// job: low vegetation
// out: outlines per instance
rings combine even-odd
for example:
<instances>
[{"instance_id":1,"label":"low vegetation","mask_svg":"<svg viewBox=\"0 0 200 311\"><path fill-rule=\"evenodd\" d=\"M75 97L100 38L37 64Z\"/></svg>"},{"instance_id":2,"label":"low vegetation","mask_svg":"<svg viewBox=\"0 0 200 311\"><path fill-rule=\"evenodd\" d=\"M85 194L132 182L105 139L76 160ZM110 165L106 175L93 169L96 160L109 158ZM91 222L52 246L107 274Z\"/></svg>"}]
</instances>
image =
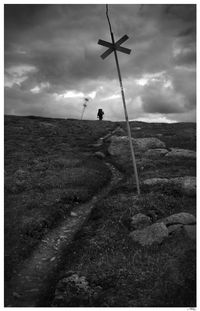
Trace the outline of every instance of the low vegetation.
<instances>
[{"instance_id":1,"label":"low vegetation","mask_svg":"<svg viewBox=\"0 0 200 311\"><path fill-rule=\"evenodd\" d=\"M85 126L73 121L58 120L52 119L17 117L6 116L5 119L5 279L9 280L13 273L13 269L30 256L32 252L44 235L61 221L67 217L75 204L79 204L87 201L100 189L109 182L111 174L106 165L101 161L93 157L87 150L90 143L95 142L98 136L107 132L107 127L112 129L112 123L108 122L103 128L96 126L95 132L91 130L93 127L93 122Z\"/></svg>"},{"instance_id":2,"label":"low vegetation","mask_svg":"<svg viewBox=\"0 0 200 311\"><path fill-rule=\"evenodd\" d=\"M23 117L5 116L5 282L9 281L13 272L25 259L29 257L44 235L67 217L74 206L87 201L105 185L110 181L111 173L104 161L110 162L124 173L124 178L110 191L109 195L97 204L92 212L90 218L76 238L70 250L66 255L64 268L61 274L65 275L70 271L86 278L91 288L100 287L99 294L91 299L80 300L78 297L58 306L68 307L184 307L195 306L196 302L196 257L195 242L190 240L182 231L172 235L161 244L150 247L141 247L130 239L130 217L140 212L150 216L153 221L177 212L186 212L196 215L196 199L177 192L175 188L159 185L149 188L141 186L142 195L137 198L135 182L132 176L132 167L130 162L120 164L112 157L107 154L105 159L101 160L94 157L94 153L97 149L93 146L99 138L104 136L119 125L126 130L125 123L55 119L48 119L36 117ZM149 124L141 122L131 122L131 129L134 138L141 137L157 137L166 143L167 148L182 148L192 150L196 149L195 125L191 123L167 124ZM141 179L156 177L175 177L189 175L196 176L196 161L192 159L178 158L157 158L143 161L137 158L139 175Z\"/></svg>"},{"instance_id":3,"label":"low vegetation","mask_svg":"<svg viewBox=\"0 0 200 311\"><path fill-rule=\"evenodd\" d=\"M101 289L97 298L81 300L77 297L69 301L68 306L119 307L179 307L194 306L196 301L195 260L196 256L195 247L195 242L193 242L182 232L172 235L160 245L153 245L150 247L142 247L132 241L129 236L130 230L130 217L139 212L150 216L155 221L169 215L182 211L195 214L195 199L181 195L177 196L170 194L163 193L162 188L156 190L158 191L143 194L140 198L134 197L128 188L118 188L115 194L111 193L108 197L97 205L91 216L89 221L77 237L69 255L66 259L64 274L68 271L73 271L79 275L86 277L91 287L95 289L98 285ZM65 304L59 306L65 306Z\"/></svg>"}]
</instances>

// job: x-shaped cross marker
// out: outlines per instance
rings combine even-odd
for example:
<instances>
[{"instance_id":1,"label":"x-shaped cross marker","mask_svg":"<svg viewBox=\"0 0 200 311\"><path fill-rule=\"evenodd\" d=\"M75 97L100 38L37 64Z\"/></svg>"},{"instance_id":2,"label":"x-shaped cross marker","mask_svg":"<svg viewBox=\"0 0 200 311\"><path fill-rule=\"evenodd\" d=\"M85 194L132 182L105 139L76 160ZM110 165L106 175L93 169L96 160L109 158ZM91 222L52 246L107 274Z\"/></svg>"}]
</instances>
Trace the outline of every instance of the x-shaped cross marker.
<instances>
[{"instance_id":1,"label":"x-shaped cross marker","mask_svg":"<svg viewBox=\"0 0 200 311\"><path fill-rule=\"evenodd\" d=\"M127 48L126 48L119 46L129 38L127 35L125 35L116 42L114 44L103 40L99 39L98 44L101 45L102 45L109 48L109 49L104 52L101 56L102 59L104 59L108 56L115 50L117 50L124 53L129 54L131 53L131 50Z\"/></svg>"}]
</instances>

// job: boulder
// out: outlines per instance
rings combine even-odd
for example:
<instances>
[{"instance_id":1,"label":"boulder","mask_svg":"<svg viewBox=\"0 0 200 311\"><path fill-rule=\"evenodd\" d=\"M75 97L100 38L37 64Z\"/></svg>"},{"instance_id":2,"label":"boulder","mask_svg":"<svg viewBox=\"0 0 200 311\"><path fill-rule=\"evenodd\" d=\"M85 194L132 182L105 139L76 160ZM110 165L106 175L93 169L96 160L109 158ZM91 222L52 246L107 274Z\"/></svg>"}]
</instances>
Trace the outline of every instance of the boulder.
<instances>
[{"instance_id":1,"label":"boulder","mask_svg":"<svg viewBox=\"0 0 200 311\"><path fill-rule=\"evenodd\" d=\"M157 138L153 137L148 137L150 138L141 138L133 139L133 143L136 148L139 152L145 151L149 149L164 148L166 147L164 142L163 142Z\"/></svg>"},{"instance_id":2,"label":"boulder","mask_svg":"<svg viewBox=\"0 0 200 311\"><path fill-rule=\"evenodd\" d=\"M196 225L186 225L185 224L184 229L190 239L195 240L196 240Z\"/></svg>"},{"instance_id":3,"label":"boulder","mask_svg":"<svg viewBox=\"0 0 200 311\"><path fill-rule=\"evenodd\" d=\"M181 183L181 187L182 193L187 195L188 196L195 196L196 194L196 177L191 176L187 176L183 178Z\"/></svg>"},{"instance_id":4,"label":"boulder","mask_svg":"<svg viewBox=\"0 0 200 311\"><path fill-rule=\"evenodd\" d=\"M195 196L196 194L196 177L192 176L183 176L185 177L166 178L153 178L147 179L143 181L143 185L149 186L162 185L170 185L175 188L178 192L184 194L188 196Z\"/></svg>"},{"instance_id":5,"label":"boulder","mask_svg":"<svg viewBox=\"0 0 200 311\"><path fill-rule=\"evenodd\" d=\"M163 222L159 223L156 223L145 228L141 230L136 230L130 233L130 236L134 242L137 242L143 246L150 246L155 243L156 243L160 244L167 236L168 238L168 230L166 226Z\"/></svg>"},{"instance_id":6,"label":"boulder","mask_svg":"<svg viewBox=\"0 0 200 311\"><path fill-rule=\"evenodd\" d=\"M181 177L171 178L170 180L173 185L177 187L177 191L178 190L183 194L187 195L188 196L195 196L196 194L196 177L194 176L183 176L185 177Z\"/></svg>"},{"instance_id":7,"label":"boulder","mask_svg":"<svg viewBox=\"0 0 200 311\"><path fill-rule=\"evenodd\" d=\"M147 216L141 213L139 213L135 215L131 218L131 229L135 230L138 229L142 229L147 226L151 224L151 220L150 217Z\"/></svg>"},{"instance_id":8,"label":"boulder","mask_svg":"<svg viewBox=\"0 0 200 311\"><path fill-rule=\"evenodd\" d=\"M156 157L160 157L165 155L169 152L167 151L169 150L161 148L157 148L155 149L151 149L147 150L144 154L145 157L153 158Z\"/></svg>"},{"instance_id":9,"label":"boulder","mask_svg":"<svg viewBox=\"0 0 200 311\"><path fill-rule=\"evenodd\" d=\"M183 228L183 225L181 224L173 224L167 227L169 234L174 233L172 232L178 231Z\"/></svg>"},{"instance_id":10,"label":"boulder","mask_svg":"<svg viewBox=\"0 0 200 311\"><path fill-rule=\"evenodd\" d=\"M130 156L130 151L129 140L127 136L120 136L120 137L113 135L110 139L110 144L108 148L108 152L113 156L122 156L127 155L125 156ZM165 148L165 144L157 138L138 138L136 139L132 138L132 140L135 152L141 153L149 149L161 148Z\"/></svg>"},{"instance_id":11,"label":"boulder","mask_svg":"<svg viewBox=\"0 0 200 311\"><path fill-rule=\"evenodd\" d=\"M147 179L143 181L143 184L149 186L153 186L159 184L159 185L162 184L168 184L170 183L170 179L166 178L149 178L151 179Z\"/></svg>"},{"instance_id":12,"label":"boulder","mask_svg":"<svg viewBox=\"0 0 200 311\"><path fill-rule=\"evenodd\" d=\"M177 148L171 148L171 151L166 154L165 156L168 157L183 157L192 158L196 158L196 152L192 150L181 149Z\"/></svg>"},{"instance_id":13,"label":"boulder","mask_svg":"<svg viewBox=\"0 0 200 311\"><path fill-rule=\"evenodd\" d=\"M109 155L118 156L127 152L129 145L128 137L126 136L120 136L120 137L113 135L110 139L110 144L108 148L108 152L111 154Z\"/></svg>"},{"instance_id":14,"label":"boulder","mask_svg":"<svg viewBox=\"0 0 200 311\"><path fill-rule=\"evenodd\" d=\"M196 223L196 219L195 216L189 213L183 212L175 214L169 216L165 218L160 220L163 223L168 226L173 224L177 224L188 225L194 224Z\"/></svg>"}]
</instances>

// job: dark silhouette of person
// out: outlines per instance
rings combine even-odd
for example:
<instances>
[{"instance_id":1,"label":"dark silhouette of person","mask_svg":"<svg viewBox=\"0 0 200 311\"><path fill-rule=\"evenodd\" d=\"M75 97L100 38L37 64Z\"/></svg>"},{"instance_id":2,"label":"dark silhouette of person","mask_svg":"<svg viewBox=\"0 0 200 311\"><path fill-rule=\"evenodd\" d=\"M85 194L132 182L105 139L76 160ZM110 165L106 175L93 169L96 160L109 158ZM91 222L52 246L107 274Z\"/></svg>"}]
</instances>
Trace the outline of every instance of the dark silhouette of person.
<instances>
[{"instance_id":1,"label":"dark silhouette of person","mask_svg":"<svg viewBox=\"0 0 200 311\"><path fill-rule=\"evenodd\" d=\"M98 109L97 118L98 116L99 120L102 120L103 118L104 113L102 109Z\"/></svg>"}]
</instances>

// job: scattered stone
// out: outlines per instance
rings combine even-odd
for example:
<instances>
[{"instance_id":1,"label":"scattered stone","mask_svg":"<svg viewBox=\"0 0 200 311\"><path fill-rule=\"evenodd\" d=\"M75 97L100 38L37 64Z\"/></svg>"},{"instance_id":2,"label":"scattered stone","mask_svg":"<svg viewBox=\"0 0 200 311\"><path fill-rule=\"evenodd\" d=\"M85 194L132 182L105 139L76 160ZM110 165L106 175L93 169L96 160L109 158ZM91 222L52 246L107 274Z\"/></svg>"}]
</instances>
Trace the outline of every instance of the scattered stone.
<instances>
[{"instance_id":1,"label":"scattered stone","mask_svg":"<svg viewBox=\"0 0 200 311\"><path fill-rule=\"evenodd\" d=\"M77 213L73 212L72 212L69 214L73 217L77 217Z\"/></svg>"},{"instance_id":2,"label":"scattered stone","mask_svg":"<svg viewBox=\"0 0 200 311\"><path fill-rule=\"evenodd\" d=\"M152 158L155 157L160 157L165 155L169 152L167 151L169 150L161 148L157 148L155 149L151 149L147 150L144 154L144 156Z\"/></svg>"},{"instance_id":3,"label":"scattered stone","mask_svg":"<svg viewBox=\"0 0 200 311\"><path fill-rule=\"evenodd\" d=\"M141 138L133 139L133 143L138 151L145 151L149 149L165 148L165 143L158 139L159 138L152 137L148 137L150 138Z\"/></svg>"},{"instance_id":4,"label":"scattered stone","mask_svg":"<svg viewBox=\"0 0 200 311\"><path fill-rule=\"evenodd\" d=\"M105 158L105 154L103 152L99 151L98 151L94 153L95 156L101 159Z\"/></svg>"},{"instance_id":5,"label":"scattered stone","mask_svg":"<svg viewBox=\"0 0 200 311\"><path fill-rule=\"evenodd\" d=\"M184 176L186 177L167 178L153 178L147 179L143 181L143 184L147 186L164 185L171 185L171 186L176 188L177 191L188 196L195 196L196 194L196 177L192 176Z\"/></svg>"},{"instance_id":6,"label":"scattered stone","mask_svg":"<svg viewBox=\"0 0 200 311\"><path fill-rule=\"evenodd\" d=\"M136 130L141 130L141 127L134 127L131 129Z\"/></svg>"},{"instance_id":7,"label":"scattered stone","mask_svg":"<svg viewBox=\"0 0 200 311\"><path fill-rule=\"evenodd\" d=\"M181 224L174 224L176 225L171 225L167 227L169 234L170 234L183 228L183 225Z\"/></svg>"},{"instance_id":8,"label":"scattered stone","mask_svg":"<svg viewBox=\"0 0 200 311\"><path fill-rule=\"evenodd\" d=\"M154 136L161 137L164 135L160 133L159 133Z\"/></svg>"},{"instance_id":9,"label":"scattered stone","mask_svg":"<svg viewBox=\"0 0 200 311\"><path fill-rule=\"evenodd\" d=\"M183 212L175 214L174 214L167 217L161 220L161 222L168 226L173 224L177 224L188 225L194 224L196 223L196 219L195 216L189 213Z\"/></svg>"},{"instance_id":10,"label":"scattered stone","mask_svg":"<svg viewBox=\"0 0 200 311\"><path fill-rule=\"evenodd\" d=\"M165 156L168 157L175 157L173 156L180 157L195 158L196 158L196 152L192 150L181 149L175 148L171 148L171 151L166 154Z\"/></svg>"},{"instance_id":11,"label":"scattered stone","mask_svg":"<svg viewBox=\"0 0 200 311\"><path fill-rule=\"evenodd\" d=\"M126 158L130 156L130 151L129 140L127 136L121 136L119 137L114 135L110 137L111 142L108 148L108 152L113 156L126 157ZM149 149L161 148L165 148L165 144L157 138L138 138L136 139L132 138L134 148L135 152L139 152L137 153L143 152Z\"/></svg>"},{"instance_id":12,"label":"scattered stone","mask_svg":"<svg viewBox=\"0 0 200 311\"><path fill-rule=\"evenodd\" d=\"M196 225L185 225L184 228L185 232L186 232L190 239L195 240L196 240Z\"/></svg>"},{"instance_id":13,"label":"scattered stone","mask_svg":"<svg viewBox=\"0 0 200 311\"><path fill-rule=\"evenodd\" d=\"M110 132L103 137L98 140L98 142L102 142L102 143L106 141L109 141L110 139L113 135L118 136L124 135L125 133L125 132L119 125L116 129Z\"/></svg>"},{"instance_id":14,"label":"scattered stone","mask_svg":"<svg viewBox=\"0 0 200 311\"><path fill-rule=\"evenodd\" d=\"M159 184L159 185L162 184L166 184L170 183L170 179L166 178L149 178L151 179L147 179L143 181L143 184L149 186L153 186Z\"/></svg>"},{"instance_id":15,"label":"scattered stone","mask_svg":"<svg viewBox=\"0 0 200 311\"><path fill-rule=\"evenodd\" d=\"M158 243L160 244L167 236L168 238L168 230L164 223L162 222L160 223L156 223L141 230L136 230L130 233L130 236L133 240L134 241L139 243L143 246L150 246L154 243Z\"/></svg>"},{"instance_id":16,"label":"scattered stone","mask_svg":"<svg viewBox=\"0 0 200 311\"><path fill-rule=\"evenodd\" d=\"M158 216L156 211L154 210L147 210L149 211L145 214L150 217L151 221L154 222L157 220Z\"/></svg>"},{"instance_id":17,"label":"scattered stone","mask_svg":"<svg viewBox=\"0 0 200 311\"><path fill-rule=\"evenodd\" d=\"M108 151L111 155L116 156L121 155L127 152L128 148L128 142L129 144L128 137L126 136L120 136L122 137L114 136L115 135L111 136L111 142L109 148L108 146Z\"/></svg>"},{"instance_id":18,"label":"scattered stone","mask_svg":"<svg viewBox=\"0 0 200 311\"><path fill-rule=\"evenodd\" d=\"M189 196L195 196L196 194L196 177L191 176L188 176L184 177L181 183L181 189L184 195L185 194Z\"/></svg>"},{"instance_id":19,"label":"scattered stone","mask_svg":"<svg viewBox=\"0 0 200 311\"><path fill-rule=\"evenodd\" d=\"M51 123L45 122L40 122L40 124L46 127L55 127L57 126Z\"/></svg>"},{"instance_id":20,"label":"scattered stone","mask_svg":"<svg viewBox=\"0 0 200 311\"><path fill-rule=\"evenodd\" d=\"M123 135L125 134L125 130L123 128L119 127L117 127L116 130L115 129L112 133L116 135L120 135L118 136Z\"/></svg>"},{"instance_id":21,"label":"scattered stone","mask_svg":"<svg viewBox=\"0 0 200 311\"><path fill-rule=\"evenodd\" d=\"M139 213L135 215L131 218L131 229L134 230L138 229L142 229L146 227L151 224L151 220L150 217L147 216L141 213Z\"/></svg>"}]
</instances>

